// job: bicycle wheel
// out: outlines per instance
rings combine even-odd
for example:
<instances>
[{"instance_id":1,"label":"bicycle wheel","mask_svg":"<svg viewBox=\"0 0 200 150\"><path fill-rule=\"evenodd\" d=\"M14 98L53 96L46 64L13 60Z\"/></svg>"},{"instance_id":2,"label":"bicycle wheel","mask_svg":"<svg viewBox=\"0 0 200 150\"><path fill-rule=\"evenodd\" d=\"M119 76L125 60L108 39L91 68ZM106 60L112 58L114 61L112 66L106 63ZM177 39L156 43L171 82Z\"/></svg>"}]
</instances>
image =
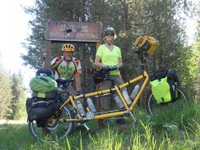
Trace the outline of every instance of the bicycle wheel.
<instances>
[{"instance_id":1,"label":"bicycle wheel","mask_svg":"<svg viewBox=\"0 0 200 150\"><path fill-rule=\"evenodd\" d=\"M156 100L153 95L151 91L148 93L146 101L146 108L147 112L151 115L158 114L156 113L162 112L162 109L165 109L166 111L166 107L171 107L169 106L174 104L174 102L180 102L178 101L185 103L187 103L189 101L187 93L184 90L184 89L178 86L175 86L176 90L178 93L178 98L174 101L166 103L158 104L157 104Z\"/></svg>"},{"instance_id":2,"label":"bicycle wheel","mask_svg":"<svg viewBox=\"0 0 200 150\"><path fill-rule=\"evenodd\" d=\"M35 120L28 123L30 133L32 133L30 134L39 140L42 141L53 141L60 140L64 138L71 133L72 130L74 125L73 122L60 122L57 120L62 118L65 119L72 119L73 117L72 113L68 107L64 106L64 107L61 113L58 118L54 119L55 120L50 119L44 122L45 121L35 121Z\"/></svg>"}]
</instances>

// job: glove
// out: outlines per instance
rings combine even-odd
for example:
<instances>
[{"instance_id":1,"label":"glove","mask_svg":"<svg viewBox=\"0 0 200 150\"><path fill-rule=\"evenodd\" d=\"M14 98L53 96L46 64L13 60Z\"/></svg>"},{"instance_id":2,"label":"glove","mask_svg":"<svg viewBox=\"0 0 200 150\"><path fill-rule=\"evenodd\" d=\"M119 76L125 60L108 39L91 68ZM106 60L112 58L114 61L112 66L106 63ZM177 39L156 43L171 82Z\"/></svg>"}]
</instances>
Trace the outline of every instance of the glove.
<instances>
[{"instance_id":1,"label":"glove","mask_svg":"<svg viewBox=\"0 0 200 150\"><path fill-rule=\"evenodd\" d=\"M119 65L116 65L112 67L112 70L119 70Z\"/></svg>"},{"instance_id":2,"label":"glove","mask_svg":"<svg viewBox=\"0 0 200 150\"><path fill-rule=\"evenodd\" d=\"M111 70L112 68L113 67L106 65L108 66L103 66L100 70L100 71L107 72Z\"/></svg>"}]
</instances>

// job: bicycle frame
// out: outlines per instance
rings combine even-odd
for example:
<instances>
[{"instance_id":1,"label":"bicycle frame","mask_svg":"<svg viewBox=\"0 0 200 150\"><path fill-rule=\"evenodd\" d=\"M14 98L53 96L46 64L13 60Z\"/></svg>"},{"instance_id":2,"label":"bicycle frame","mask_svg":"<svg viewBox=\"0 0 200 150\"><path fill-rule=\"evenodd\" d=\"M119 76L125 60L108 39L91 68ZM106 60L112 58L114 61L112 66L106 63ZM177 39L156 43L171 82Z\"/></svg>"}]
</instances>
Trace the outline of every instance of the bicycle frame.
<instances>
[{"instance_id":1,"label":"bicycle frame","mask_svg":"<svg viewBox=\"0 0 200 150\"><path fill-rule=\"evenodd\" d=\"M66 104L71 103L72 106L76 108L76 110L78 110L75 102L80 99L85 98L96 96L101 96L105 94L110 93L116 92L122 101L125 107L124 109L118 109L117 112L108 112L103 114L100 112L97 113L99 114L94 114L94 117L91 118L83 117L80 115L79 111L77 111L77 114L78 118L70 119L59 119L59 122L83 122L91 120L105 119L106 118L122 116L126 114L130 114L134 121L136 122L136 120L134 116L133 115L132 111L137 103L148 82L149 80L149 76L145 70L143 73L143 74L119 86L116 86L115 84L114 88L98 91L84 94L77 96L69 96L69 97L62 105L56 113L57 115L63 109ZM138 93L131 104L128 106L120 90L138 81L142 80L143 78L144 80ZM86 108L87 112L89 112L89 108Z\"/></svg>"}]
</instances>

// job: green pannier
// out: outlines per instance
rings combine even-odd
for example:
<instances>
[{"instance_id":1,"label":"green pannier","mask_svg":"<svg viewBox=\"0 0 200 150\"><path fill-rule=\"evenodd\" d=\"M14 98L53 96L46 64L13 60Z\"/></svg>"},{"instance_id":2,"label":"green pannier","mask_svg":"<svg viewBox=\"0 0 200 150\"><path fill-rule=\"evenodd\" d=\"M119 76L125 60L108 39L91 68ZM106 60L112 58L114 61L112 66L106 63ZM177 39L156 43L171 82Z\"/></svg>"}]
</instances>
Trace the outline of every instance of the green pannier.
<instances>
[{"instance_id":1,"label":"green pannier","mask_svg":"<svg viewBox=\"0 0 200 150\"><path fill-rule=\"evenodd\" d=\"M55 80L48 76L35 76L35 77L31 79L29 84L30 88L33 92L40 93L48 93L57 91L57 82Z\"/></svg>"},{"instance_id":2,"label":"green pannier","mask_svg":"<svg viewBox=\"0 0 200 150\"><path fill-rule=\"evenodd\" d=\"M165 102L167 102L171 101L172 97L171 96L170 90L170 86L167 80L167 77L163 78L159 80L158 79L153 81L150 81L151 86L151 90L158 104Z\"/></svg>"},{"instance_id":3,"label":"green pannier","mask_svg":"<svg viewBox=\"0 0 200 150\"><path fill-rule=\"evenodd\" d=\"M159 70L155 71L150 74L150 79L151 89L152 93L158 104L163 103L164 103L176 100L178 96L177 91L175 89L175 85L180 85L178 78L178 77L175 70L169 69L162 69L164 70Z\"/></svg>"}]
</instances>

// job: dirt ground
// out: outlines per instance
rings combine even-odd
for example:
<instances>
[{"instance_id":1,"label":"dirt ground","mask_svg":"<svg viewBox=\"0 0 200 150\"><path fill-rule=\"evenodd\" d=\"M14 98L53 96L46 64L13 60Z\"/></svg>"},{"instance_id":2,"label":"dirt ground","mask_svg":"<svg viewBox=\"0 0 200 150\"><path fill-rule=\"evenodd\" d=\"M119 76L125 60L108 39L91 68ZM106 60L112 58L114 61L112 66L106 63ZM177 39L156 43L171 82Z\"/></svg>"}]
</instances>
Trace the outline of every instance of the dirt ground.
<instances>
[{"instance_id":1,"label":"dirt ground","mask_svg":"<svg viewBox=\"0 0 200 150\"><path fill-rule=\"evenodd\" d=\"M0 120L0 124L27 124L27 122L23 120L24 121L20 120Z\"/></svg>"}]
</instances>

